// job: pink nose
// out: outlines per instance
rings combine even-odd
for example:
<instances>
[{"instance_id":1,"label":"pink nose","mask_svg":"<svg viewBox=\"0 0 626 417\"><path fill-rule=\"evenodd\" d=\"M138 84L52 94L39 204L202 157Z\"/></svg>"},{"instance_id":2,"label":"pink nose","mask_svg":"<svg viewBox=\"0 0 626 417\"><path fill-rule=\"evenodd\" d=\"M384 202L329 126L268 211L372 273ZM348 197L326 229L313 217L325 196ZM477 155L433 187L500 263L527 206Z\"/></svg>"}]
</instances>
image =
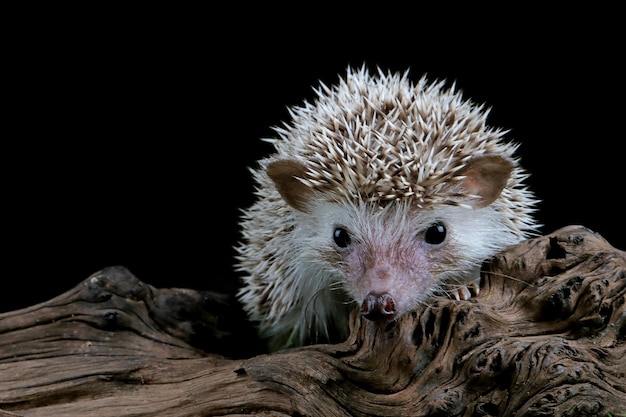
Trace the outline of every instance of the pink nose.
<instances>
[{"instance_id":1,"label":"pink nose","mask_svg":"<svg viewBox=\"0 0 626 417\"><path fill-rule=\"evenodd\" d=\"M396 306L392 296L388 293L378 294L370 292L364 300L361 306L361 314L366 318L373 321L387 321L393 319L397 313Z\"/></svg>"}]
</instances>

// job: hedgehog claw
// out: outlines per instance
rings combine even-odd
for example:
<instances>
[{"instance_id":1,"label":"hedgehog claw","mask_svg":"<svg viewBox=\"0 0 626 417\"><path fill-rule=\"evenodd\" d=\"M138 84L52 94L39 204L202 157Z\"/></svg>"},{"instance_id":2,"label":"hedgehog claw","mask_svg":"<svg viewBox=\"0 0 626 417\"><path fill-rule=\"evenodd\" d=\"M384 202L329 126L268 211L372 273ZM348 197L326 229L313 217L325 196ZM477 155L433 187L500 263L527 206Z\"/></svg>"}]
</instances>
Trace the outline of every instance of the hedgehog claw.
<instances>
[{"instance_id":1,"label":"hedgehog claw","mask_svg":"<svg viewBox=\"0 0 626 417\"><path fill-rule=\"evenodd\" d=\"M470 291L472 291L474 295L478 295L480 292L480 281L472 281L469 285Z\"/></svg>"},{"instance_id":2,"label":"hedgehog claw","mask_svg":"<svg viewBox=\"0 0 626 417\"><path fill-rule=\"evenodd\" d=\"M464 286L462 286L450 292L450 297L458 301L464 300L465 301L471 299L471 297L479 294L480 290L480 281L476 280L471 282Z\"/></svg>"},{"instance_id":3,"label":"hedgehog claw","mask_svg":"<svg viewBox=\"0 0 626 417\"><path fill-rule=\"evenodd\" d=\"M463 286L454 291L454 296L457 301L464 300L468 300L470 299L472 295L468 287L467 286Z\"/></svg>"}]
</instances>

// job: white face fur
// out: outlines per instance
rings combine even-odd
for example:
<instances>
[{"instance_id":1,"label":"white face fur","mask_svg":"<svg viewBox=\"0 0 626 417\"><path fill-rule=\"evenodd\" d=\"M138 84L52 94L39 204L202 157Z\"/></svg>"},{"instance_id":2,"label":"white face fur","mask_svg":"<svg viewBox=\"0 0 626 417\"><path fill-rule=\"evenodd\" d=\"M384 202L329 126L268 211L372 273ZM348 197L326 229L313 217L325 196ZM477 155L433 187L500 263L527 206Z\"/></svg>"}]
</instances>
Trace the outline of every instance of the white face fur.
<instances>
[{"instance_id":1,"label":"white face fur","mask_svg":"<svg viewBox=\"0 0 626 417\"><path fill-rule=\"evenodd\" d=\"M482 262L504 246L517 242L517 237L502 227L502 215L490 207L474 208L463 206L442 206L435 209L421 209L416 206L397 202L390 203L384 208L365 203L350 205L318 200L307 213L296 213L298 228L293 235L301 244L300 260L314 270L326 272L329 279L337 281L355 302L361 306L370 294L388 294L393 301L395 310L391 318L399 316L415 308L435 292L449 292L480 278L478 274Z\"/></svg>"}]
</instances>

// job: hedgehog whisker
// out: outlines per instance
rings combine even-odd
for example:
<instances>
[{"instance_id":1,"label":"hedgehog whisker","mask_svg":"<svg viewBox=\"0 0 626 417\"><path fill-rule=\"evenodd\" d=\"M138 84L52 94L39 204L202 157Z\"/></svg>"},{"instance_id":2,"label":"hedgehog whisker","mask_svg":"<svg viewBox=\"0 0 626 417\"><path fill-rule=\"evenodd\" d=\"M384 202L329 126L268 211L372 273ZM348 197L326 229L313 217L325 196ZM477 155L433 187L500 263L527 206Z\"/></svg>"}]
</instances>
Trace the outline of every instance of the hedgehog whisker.
<instances>
[{"instance_id":1,"label":"hedgehog whisker","mask_svg":"<svg viewBox=\"0 0 626 417\"><path fill-rule=\"evenodd\" d=\"M320 298L324 300L323 294L327 291L343 291L344 289L343 283L339 281L334 281L320 288L315 292L306 300L302 313L303 320L305 329L308 329L310 335L313 336L312 330L315 330L315 339L319 339L320 332L327 340L330 336L329 326L327 322L316 323L315 319L321 315L317 310L317 305L316 300ZM347 297L333 297L333 301L346 306L354 302ZM325 308L322 303L321 308Z\"/></svg>"},{"instance_id":2,"label":"hedgehog whisker","mask_svg":"<svg viewBox=\"0 0 626 417\"><path fill-rule=\"evenodd\" d=\"M444 293L445 295L450 297L453 292L462 288L467 287L467 279L462 275L453 275L457 273L464 274L467 272L463 270L451 270L447 269L445 270L436 271L440 275L447 275L445 279L443 279L441 283L435 290L436 293ZM534 285L523 280L510 275L494 272L489 270L481 269L479 273L503 277L515 282L517 282L530 287L534 287Z\"/></svg>"},{"instance_id":3,"label":"hedgehog whisker","mask_svg":"<svg viewBox=\"0 0 626 417\"><path fill-rule=\"evenodd\" d=\"M536 287L534 284L527 282L523 280L510 275L491 271L485 270L481 270L481 274L486 274L496 276L503 277L515 282L531 287Z\"/></svg>"},{"instance_id":4,"label":"hedgehog whisker","mask_svg":"<svg viewBox=\"0 0 626 417\"><path fill-rule=\"evenodd\" d=\"M304 310L305 314L309 309L309 308L313 308L313 312L315 313L315 300L319 297L326 291L339 291L344 289L343 284L338 281L334 281L329 284L322 287L312 294L306 302ZM351 303L352 301L346 299L346 301L340 303L346 305Z\"/></svg>"}]
</instances>

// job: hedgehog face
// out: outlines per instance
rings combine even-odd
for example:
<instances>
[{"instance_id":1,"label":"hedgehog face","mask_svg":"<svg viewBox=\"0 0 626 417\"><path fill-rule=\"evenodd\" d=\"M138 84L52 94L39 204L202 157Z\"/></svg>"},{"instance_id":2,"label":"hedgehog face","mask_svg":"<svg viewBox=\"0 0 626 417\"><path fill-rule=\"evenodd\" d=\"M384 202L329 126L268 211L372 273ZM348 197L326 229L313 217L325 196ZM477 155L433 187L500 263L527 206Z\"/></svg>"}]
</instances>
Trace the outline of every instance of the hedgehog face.
<instances>
[{"instance_id":1,"label":"hedgehog face","mask_svg":"<svg viewBox=\"0 0 626 417\"><path fill-rule=\"evenodd\" d=\"M320 200L311 205L309 213L298 215L300 227L297 233L304 248L302 261L317 265L339 279L342 287L360 307L364 317L374 320L390 320L418 307L435 293L451 293L478 279L481 263L493 254L499 245L515 243L516 237L498 227L502 215L490 207L476 209L464 206L452 206L424 209L410 203L395 202L382 207L372 203L357 203L350 205Z\"/></svg>"}]
</instances>

